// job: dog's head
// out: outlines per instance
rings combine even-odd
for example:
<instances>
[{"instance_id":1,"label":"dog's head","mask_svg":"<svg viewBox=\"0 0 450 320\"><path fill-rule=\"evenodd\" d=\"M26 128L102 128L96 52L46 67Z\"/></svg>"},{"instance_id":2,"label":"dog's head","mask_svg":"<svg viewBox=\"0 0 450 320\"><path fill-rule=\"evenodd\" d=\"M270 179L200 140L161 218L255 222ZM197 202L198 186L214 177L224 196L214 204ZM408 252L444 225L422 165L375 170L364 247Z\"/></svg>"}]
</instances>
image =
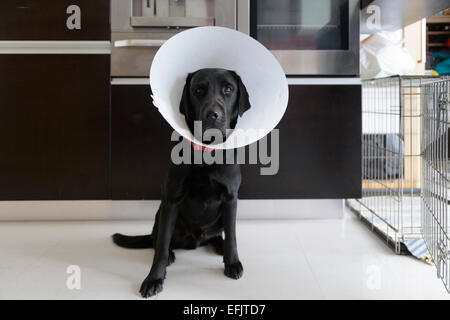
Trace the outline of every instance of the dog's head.
<instances>
[{"instance_id":1,"label":"dog's head","mask_svg":"<svg viewBox=\"0 0 450 320\"><path fill-rule=\"evenodd\" d=\"M202 121L202 134L209 129L216 129L220 131L222 135L222 142L226 140L227 129L234 129L238 120L238 117L243 115L245 111L250 108L249 96L245 86L239 76L236 72L223 69L212 68L208 69L201 69L193 73L188 74L180 103L180 111L185 117L190 130L194 135L194 121ZM201 136L196 138L201 140ZM206 140L205 143L210 143Z\"/></svg>"}]
</instances>

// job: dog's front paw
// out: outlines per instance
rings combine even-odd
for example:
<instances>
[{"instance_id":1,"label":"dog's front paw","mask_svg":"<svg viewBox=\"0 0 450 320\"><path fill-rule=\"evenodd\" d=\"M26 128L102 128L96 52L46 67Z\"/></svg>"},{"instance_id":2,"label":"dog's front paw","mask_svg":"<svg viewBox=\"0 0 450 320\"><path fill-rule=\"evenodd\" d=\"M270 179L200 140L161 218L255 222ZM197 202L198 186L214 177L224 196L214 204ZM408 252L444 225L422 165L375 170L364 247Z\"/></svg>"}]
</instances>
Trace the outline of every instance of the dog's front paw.
<instances>
[{"instance_id":1,"label":"dog's front paw","mask_svg":"<svg viewBox=\"0 0 450 320\"><path fill-rule=\"evenodd\" d=\"M225 263L225 267L224 274L228 277L234 279L240 279L243 274L243 267L240 261L237 261L237 262L229 264Z\"/></svg>"},{"instance_id":2,"label":"dog's front paw","mask_svg":"<svg viewBox=\"0 0 450 320\"><path fill-rule=\"evenodd\" d=\"M163 290L163 279L152 279L146 278L142 284L140 290L141 295L145 298L148 298L155 295L159 293Z\"/></svg>"}]
</instances>

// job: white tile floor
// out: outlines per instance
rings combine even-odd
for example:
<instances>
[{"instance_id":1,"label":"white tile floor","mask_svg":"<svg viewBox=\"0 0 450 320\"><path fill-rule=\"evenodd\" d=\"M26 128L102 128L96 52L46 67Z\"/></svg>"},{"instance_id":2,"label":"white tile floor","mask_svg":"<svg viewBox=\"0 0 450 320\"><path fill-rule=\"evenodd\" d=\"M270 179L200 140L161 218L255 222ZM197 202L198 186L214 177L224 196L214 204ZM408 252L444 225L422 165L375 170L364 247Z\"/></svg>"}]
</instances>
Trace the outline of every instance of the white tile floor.
<instances>
[{"instance_id":1,"label":"white tile floor","mask_svg":"<svg viewBox=\"0 0 450 320\"><path fill-rule=\"evenodd\" d=\"M238 247L244 267L244 277L238 280L227 279L223 274L222 259L206 247L191 251L176 250L177 261L169 267L163 292L156 299L390 299L395 298L418 299L449 299L450 295L446 292L442 283L436 278L434 267L406 256L397 256L350 213L346 213L343 220L248 220L238 221ZM117 231L133 234L145 233L151 229L152 223L134 221L92 222L0 222L0 299L139 299L138 288L149 270L153 255L153 249L129 250L114 246L109 236ZM78 265L81 269L81 290L69 290L66 286L68 265Z\"/></svg>"}]
</instances>

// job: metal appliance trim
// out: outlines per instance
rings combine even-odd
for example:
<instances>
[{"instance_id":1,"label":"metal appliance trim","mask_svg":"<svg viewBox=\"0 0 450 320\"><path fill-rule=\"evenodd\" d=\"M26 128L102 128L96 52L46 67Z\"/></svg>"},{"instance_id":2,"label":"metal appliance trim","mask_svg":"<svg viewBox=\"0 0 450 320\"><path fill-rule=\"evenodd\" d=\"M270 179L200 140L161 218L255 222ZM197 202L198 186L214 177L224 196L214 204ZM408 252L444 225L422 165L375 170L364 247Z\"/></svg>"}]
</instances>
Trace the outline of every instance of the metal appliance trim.
<instances>
[{"instance_id":1,"label":"metal appliance trim","mask_svg":"<svg viewBox=\"0 0 450 320\"><path fill-rule=\"evenodd\" d=\"M348 50L270 50L279 61L284 70L287 75L351 75L355 76L359 75L359 19L360 15L359 4L359 0L349 0L349 25ZM250 0L237 0L238 30L246 34L250 34Z\"/></svg>"},{"instance_id":2,"label":"metal appliance trim","mask_svg":"<svg viewBox=\"0 0 450 320\"><path fill-rule=\"evenodd\" d=\"M111 85L150 85L149 78L127 78L117 77L113 77L111 80Z\"/></svg>"},{"instance_id":3,"label":"metal appliance trim","mask_svg":"<svg viewBox=\"0 0 450 320\"><path fill-rule=\"evenodd\" d=\"M236 0L237 2L237 8L236 12L237 16L237 29L241 32L242 32L248 35L250 34L250 0Z\"/></svg>"},{"instance_id":4,"label":"metal appliance trim","mask_svg":"<svg viewBox=\"0 0 450 320\"><path fill-rule=\"evenodd\" d=\"M142 0L111 0L111 76L116 77L148 77L148 69L157 51L168 39L191 26L204 25L215 25L236 30L236 0L210 0L186 1L185 16L174 15L170 16L166 8L161 6L164 0L151 0L151 5L154 9L154 3L158 2L157 7L162 10L155 16L154 12L149 12L143 5Z\"/></svg>"},{"instance_id":5,"label":"metal appliance trim","mask_svg":"<svg viewBox=\"0 0 450 320\"><path fill-rule=\"evenodd\" d=\"M168 27L191 27L199 25L214 25L236 29L236 21L237 15L236 0L214 0L214 17L193 17L189 16L185 17L141 16L142 13L140 4L142 0L111 0L111 31L113 32L153 32L153 29L165 29ZM199 22L194 24L194 19Z\"/></svg>"},{"instance_id":6,"label":"metal appliance trim","mask_svg":"<svg viewBox=\"0 0 450 320\"><path fill-rule=\"evenodd\" d=\"M209 26L213 26L215 19L213 18L205 18L183 17L152 17L136 16L132 16L130 22L132 27L157 27L161 28L170 27L190 27Z\"/></svg>"},{"instance_id":7,"label":"metal appliance trim","mask_svg":"<svg viewBox=\"0 0 450 320\"><path fill-rule=\"evenodd\" d=\"M124 40L120 40L114 41L114 47L159 47L163 45L166 41L167 40L147 39L126 39Z\"/></svg>"},{"instance_id":8,"label":"metal appliance trim","mask_svg":"<svg viewBox=\"0 0 450 320\"><path fill-rule=\"evenodd\" d=\"M0 54L111 54L111 45L110 41L0 41Z\"/></svg>"}]
</instances>

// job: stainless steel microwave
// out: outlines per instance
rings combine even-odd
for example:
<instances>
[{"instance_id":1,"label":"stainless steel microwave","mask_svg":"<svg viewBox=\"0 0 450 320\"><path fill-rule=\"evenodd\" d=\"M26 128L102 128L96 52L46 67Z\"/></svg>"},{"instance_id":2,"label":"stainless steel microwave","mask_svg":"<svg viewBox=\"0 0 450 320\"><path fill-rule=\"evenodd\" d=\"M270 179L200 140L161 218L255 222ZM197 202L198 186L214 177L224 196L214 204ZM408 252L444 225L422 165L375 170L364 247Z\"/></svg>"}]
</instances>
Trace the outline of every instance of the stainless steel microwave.
<instances>
[{"instance_id":1,"label":"stainless steel microwave","mask_svg":"<svg viewBox=\"0 0 450 320\"><path fill-rule=\"evenodd\" d=\"M280 62L287 75L310 75L359 76L359 0L179 0L111 0L111 39L113 43L111 62L111 71L113 76L148 76L148 69L159 46L172 36L180 31L197 26L216 25L236 29L252 36L268 48Z\"/></svg>"},{"instance_id":2,"label":"stainless steel microwave","mask_svg":"<svg viewBox=\"0 0 450 320\"><path fill-rule=\"evenodd\" d=\"M237 0L237 29L255 38L267 47L277 57L287 75L326 75L359 76L359 27L360 9L358 0Z\"/></svg>"}]
</instances>

